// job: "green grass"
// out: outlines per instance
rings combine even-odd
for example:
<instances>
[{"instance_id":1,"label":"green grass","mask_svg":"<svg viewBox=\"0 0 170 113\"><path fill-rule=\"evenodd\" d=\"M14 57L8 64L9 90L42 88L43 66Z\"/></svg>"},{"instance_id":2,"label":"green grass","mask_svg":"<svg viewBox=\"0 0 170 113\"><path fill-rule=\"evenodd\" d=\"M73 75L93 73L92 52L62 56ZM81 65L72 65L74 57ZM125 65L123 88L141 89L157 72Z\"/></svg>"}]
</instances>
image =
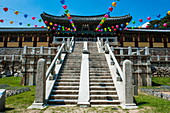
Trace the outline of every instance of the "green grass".
<instances>
[{"instance_id":1,"label":"green grass","mask_svg":"<svg viewBox=\"0 0 170 113\"><path fill-rule=\"evenodd\" d=\"M142 108L150 107L152 108L144 112L147 113L170 113L170 101L163 99L161 99L161 98L148 95L147 95L140 93L139 95L135 97L135 99L139 107L139 108L143 109Z\"/></svg>"},{"instance_id":2,"label":"green grass","mask_svg":"<svg viewBox=\"0 0 170 113\"><path fill-rule=\"evenodd\" d=\"M169 85L170 87L170 77L152 77L152 81L154 86L165 85Z\"/></svg>"}]
</instances>

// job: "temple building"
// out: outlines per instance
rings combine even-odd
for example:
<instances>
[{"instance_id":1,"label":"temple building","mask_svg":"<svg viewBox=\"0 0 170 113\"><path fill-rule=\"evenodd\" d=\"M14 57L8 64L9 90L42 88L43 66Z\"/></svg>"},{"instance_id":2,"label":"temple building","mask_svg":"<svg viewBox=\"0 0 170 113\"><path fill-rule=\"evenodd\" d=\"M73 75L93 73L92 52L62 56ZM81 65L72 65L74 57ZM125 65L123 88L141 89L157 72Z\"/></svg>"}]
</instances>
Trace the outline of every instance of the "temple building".
<instances>
[{"instance_id":1,"label":"temple building","mask_svg":"<svg viewBox=\"0 0 170 113\"><path fill-rule=\"evenodd\" d=\"M75 41L96 41L97 37L102 38L103 38L103 42L104 41L114 42L113 46L126 47L130 46L133 47L148 47L152 48L154 47L169 48L170 46L170 30L162 29L134 29L124 30L125 26L126 28L126 23L131 21L133 17L129 15L113 17L109 16L101 27L101 31L97 31L95 30L98 25L103 17L104 17L104 14L100 15L90 16L83 16L71 15L72 19L73 20L76 27L77 31L74 32L70 23L66 15L58 16L54 16L46 13L42 13L41 16L47 27L48 28L0 28L0 47L22 47L26 46L35 47L43 46L47 47L56 46L56 44L60 44L57 42L62 42L65 38L74 36Z\"/></svg>"}]
</instances>

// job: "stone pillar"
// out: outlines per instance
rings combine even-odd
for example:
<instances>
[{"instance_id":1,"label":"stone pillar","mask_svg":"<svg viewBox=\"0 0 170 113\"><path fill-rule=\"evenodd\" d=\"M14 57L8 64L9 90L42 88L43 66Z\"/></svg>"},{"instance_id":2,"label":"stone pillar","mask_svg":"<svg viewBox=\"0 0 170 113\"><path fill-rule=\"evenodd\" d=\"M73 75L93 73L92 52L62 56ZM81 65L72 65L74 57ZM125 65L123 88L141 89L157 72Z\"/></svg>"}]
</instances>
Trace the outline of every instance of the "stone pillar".
<instances>
[{"instance_id":1,"label":"stone pillar","mask_svg":"<svg viewBox=\"0 0 170 113\"><path fill-rule=\"evenodd\" d=\"M123 48L120 48L120 55L123 55Z\"/></svg>"},{"instance_id":2,"label":"stone pillar","mask_svg":"<svg viewBox=\"0 0 170 113\"><path fill-rule=\"evenodd\" d=\"M130 47L128 47L128 55L132 55L132 48Z\"/></svg>"},{"instance_id":3,"label":"stone pillar","mask_svg":"<svg viewBox=\"0 0 170 113\"><path fill-rule=\"evenodd\" d=\"M0 89L0 112L3 111L4 111L5 107L5 100L6 96L5 98L6 93L6 89Z\"/></svg>"},{"instance_id":4,"label":"stone pillar","mask_svg":"<svg viewBox=\"0 0 170 113\"><path fill-rule=\"evenodd\" d=\"M37 68L36 83L36 91L35 100L33 104L29 107L27 108L29 109L36 108L41 109L45 108L45 97L46 81L46 61L45 59L41 59L38 61Z\"/></svg>"},{"instance_id":5,"label":"stone pillar","mask_svg":"<svg viewBox=\"0 0 170 113\"><path fill-rule=\"evenodd\" d=\"M44 47L42 45L40 48L40 54L42 55L44 52Z\"/></svg>"},{"instance_id":6,"label":"stone pillar","mask_svg":"<svg viewBox=\"0 0 170 113\"><path fill-rule=\"evenodd\" d=\"M121 105L123 109L129 109L138 108L134 102L133 96L133 92L132 77L132 62L129 60L125 60L123 63L123 73L124 77L123 79L124 89L121 90L124 90L124 99Z\"/></svg>"},{"instance_id":7,"label":"stone pillar","mask_svg":"<svg viewBox=\"0 0 170 113\"><path fill-rule=\"evenodd\" d=\"M145 55L149 55L149 48L147 47L145 47Z\"/></svg>"},{"instance_id":8,"label":"stone pillar","mask_svg":"<svg viewBox=\"0 0 170 113\"><path fill-rule=\"evenodd\" d=\"M24 46L23 54L27 54L27 46Z\"/></svg>"}]
</instances>

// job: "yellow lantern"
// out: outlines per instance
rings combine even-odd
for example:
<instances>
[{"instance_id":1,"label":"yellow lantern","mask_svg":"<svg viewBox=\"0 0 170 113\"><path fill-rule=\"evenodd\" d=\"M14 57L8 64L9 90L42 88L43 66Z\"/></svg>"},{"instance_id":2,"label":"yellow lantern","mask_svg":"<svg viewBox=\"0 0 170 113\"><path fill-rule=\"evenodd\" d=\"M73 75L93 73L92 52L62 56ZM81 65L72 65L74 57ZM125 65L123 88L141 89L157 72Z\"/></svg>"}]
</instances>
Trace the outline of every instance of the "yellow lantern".
<instances>
[{"instance_id":1,"label":"yellow lantern","mask_svg":"<svg viewBox=\"0 0 170 113\"><path fill-rule=\"evenodd\" d=\"M13 24L15 22L11 21L10 20L10 24Z\"/></svg>"},{"instance_id":2,"label":"yellow lantern","mask_svg":"<svg viewBox=\"0 0 170 113\"><path fill-rule=\"evenodd\" d=\"M141 29L141 26L138 26L139 29Z\"/></svg>"},{"instance_id":3,"label":"yellow lantern","mask_svg":"<svg viewBox=\"0 0 170 113\"><path fill-rule=\"evenodd\" d=\"M112 6L116 7L116 5L117 5L115 1L114 3L113 1Z\"/></svg>"},{"instance_id":4,"label":"yellow lantern","mask_svg":"<svg viewBox=\"0 0 170 113\"><path fill-rule=\"evenodd\" d=\"M101 22L104 23L105 22L102 18Z\"/></svg>"},{"instance_id":5,"label":"yellow lantern","mask_svg":"<svg viewBox=\"0 0 170 113\"><path fill-rule=\"evenodd\" d=\"M127 21L126 25L128 26L129 24Z\"/></svg>"},{"instance_id":6,"label":"yellow lantern","mask_svg":"<svg viewBox=\"0 0 170 113\"><path fill-rule=\"evenodd\" d=\"M170 15L170 11L168 11L167 14Z\"/></svg>"},{"instance_id":7,"label":"yellow lantern","mask_svg":"<svg viewBox=\"0 0 170 113\"><path fill-rule=\"evenodd\" d=\"M111 29L108 30L111 32Z\"/></svg>"},{"instance_id":8,"label":"yellow lantern","mask_svg":"<svg viewBox=\"0 0 170 113\"><path fill-rule=\"evenodd\" d=\"M68 12L67 16L70 17L70 14Z\"/></svg>"},{"instance_id":9,"label":"yellow lantern","mask_svg":"<svg viewBox=\"0 0 170 113\"><path fill-rule=\"evenodd\" d=\"M17 16L19 13L19 11L14 11L14 12Z\"/></svg>"},{"instance_id":10,"label":"yellow lantern","mask_svg":"<svg viewBox=\"0 0 170 113\"><path fill-rule=\"evenodd\" d=\"M50 29L49 25L47 28L48 29Z\"/></svg>"},{"instance_id":11,"label":"yellow lantern","mask_svg":"<svg viewBox=\"0 0 170 113\"><path fill-rule=\"evenodd\" d=\"M50 21L49 25L53 25L52 21L51 23Z\"/></svg>"}]
</instances>

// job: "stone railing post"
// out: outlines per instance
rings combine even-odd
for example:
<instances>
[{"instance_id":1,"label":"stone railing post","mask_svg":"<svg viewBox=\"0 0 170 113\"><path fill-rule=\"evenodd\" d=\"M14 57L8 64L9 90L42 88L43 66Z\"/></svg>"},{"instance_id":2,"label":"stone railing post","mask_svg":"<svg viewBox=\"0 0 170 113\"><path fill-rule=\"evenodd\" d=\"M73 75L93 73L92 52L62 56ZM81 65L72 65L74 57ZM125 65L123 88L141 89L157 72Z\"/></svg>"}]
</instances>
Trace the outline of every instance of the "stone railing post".
<instances>
[{"instance_id":1,"label":"stone railing post","mask_svg":"<svg viewBox=\"0 0 170 113\"><path fill-rule=\"evenodd\" d=\"M105 41L105 54L109 54L109 51L107 46L108 42L109 41Z\"/></svg>"},{"instance_id":2,"label":"stone railing post","mask_svg":"<svg viewBox=\"0 0 170 113\"><path fill-rule=\"evenodd\" d=\"M67 45L66 43L67 47L67 51L69 52L70 46L70 38L67 38Z\"/></svg>"},{"instance_id":3,"label":"stone railing post","mask_svg":"<svg viewBox=\"0 0 170 113\"><path fill-rule=\"evenodd\" d=\"M40 53L41 55L44 54L44 47L42 45L40 48Z\"/></svg>"},{"instance_id":4,"label":"stone railing post","mask_svg":"<svg viewBox=\"0 0 170 113\"><path fill-rule=\"evenodd\" d=\"M46 91L45 93L46 87L46 60L41 58L41 60L40 58L37 65L37 69L36 82L36 91L35 100L33 104L29 107L27 108L29 109L36 108L41 109L45 108L45 95Z\"/></svg>"},{"instance_id":5,"label":"stone railing post","mask_svg":"<svg viewBox=\"0 0 170 113\"><path fill-rule=\"evenodd\" d=\"M149 55L149 48L147 47L145 47L145 55Z\"/></svg>"},{"instance_id":6,"label":"stone railing post","mask_svg":"<svg viewBox=\"0 0 170 113\"><path fill-rule=\"evenodd\" d=\"M0 112L3 111L4 111L5 107L5 100L6 96L5 98L6 93L6 89L0 89Z\"/></svg>"},{"instance_id":7,"label":"stone railing post","mask_svg":"<svg viewBox=\"0 0 170 113\"><path fill-rule=\"evenodd\" d=\"M128 47L128 55L132 55L132 48L130 47Z\"/></svg>"},{"instance_id":8,"label":"stone railing post","mask_svg":"<svg viewBox=\"0 0 170 113\"><path fill-rule=\"evenodd\" d=\"M27 46L24 46L23 54L27 54Z\"/></svg>"},{"instance_id":9,"label":"stone railing post","mask_svg":"<svg viewBox=\"0 0 170 113\"><path fill-rule=\"evenodd\" d=\"M129 109L138 108L134 102L133 96L134 94L132 80L132 62L129 60L125 60L123 63L123 74L124 76L123 81L124 89L122 89L124 93L124 99L121 105L123 109Z\"/></svg>"},{"instance_id":10,"label":"stone railing post","mask_svg":"<svg viewBox=\"0 0 170 113\"><path fill-rule=\"evenodd\" d=\"M123 48L120 48L120 55L123 55Z\"/></svg>"}]
</instances>

